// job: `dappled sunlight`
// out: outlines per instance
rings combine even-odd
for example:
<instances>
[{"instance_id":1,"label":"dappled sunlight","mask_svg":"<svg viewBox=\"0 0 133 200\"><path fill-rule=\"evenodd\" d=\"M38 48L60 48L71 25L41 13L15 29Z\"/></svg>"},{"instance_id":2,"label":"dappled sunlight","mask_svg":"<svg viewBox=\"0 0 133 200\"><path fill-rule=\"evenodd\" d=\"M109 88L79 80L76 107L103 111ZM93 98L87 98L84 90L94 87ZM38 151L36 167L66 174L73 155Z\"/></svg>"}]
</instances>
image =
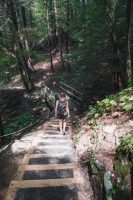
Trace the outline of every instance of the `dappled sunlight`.
<instances>
[{"instance_id":1,"label":"dappled sunlight","mask_svg":"<svg viewBox=\"0 0 133 200\"><path fill-rule=\"evenodd\" d=\"M45 61L44 62L40 62L34 65L34 68L37 69L44 68L42 69L46 70L50 67L50 63Z\"/></svg>"},{"instance_id":2,"label":"dappled sunlight","mask_svg":"<svg viewBox=\"0 0 133 200\"><path fill-rule=\"evenodd\" d=\"M16 75L12 77L8 85L8 88L12 88L11 89L15 87L16 88L21 88L19 89L24 88L22 83L21 76L20 75Z\"/></svg>"}]
</instances>

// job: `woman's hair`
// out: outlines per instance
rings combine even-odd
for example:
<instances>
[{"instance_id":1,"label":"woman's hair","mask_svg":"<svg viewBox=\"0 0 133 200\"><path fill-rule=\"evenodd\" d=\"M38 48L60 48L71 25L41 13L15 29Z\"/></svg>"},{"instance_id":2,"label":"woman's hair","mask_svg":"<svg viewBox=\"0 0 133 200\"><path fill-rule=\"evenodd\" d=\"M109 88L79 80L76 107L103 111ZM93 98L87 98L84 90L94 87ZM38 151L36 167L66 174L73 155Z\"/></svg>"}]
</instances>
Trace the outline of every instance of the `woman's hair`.
<instances>
[{"instance_id":1,"label":"woman's hair","mask_svg":"<svg viewBox=\"0 0 133 200\"><path fill-rule=\"evenodd\" d=\"M65 98L66 97L65 93L61 92L59 96L59 98Z\"/></svg>"}]
</instances>

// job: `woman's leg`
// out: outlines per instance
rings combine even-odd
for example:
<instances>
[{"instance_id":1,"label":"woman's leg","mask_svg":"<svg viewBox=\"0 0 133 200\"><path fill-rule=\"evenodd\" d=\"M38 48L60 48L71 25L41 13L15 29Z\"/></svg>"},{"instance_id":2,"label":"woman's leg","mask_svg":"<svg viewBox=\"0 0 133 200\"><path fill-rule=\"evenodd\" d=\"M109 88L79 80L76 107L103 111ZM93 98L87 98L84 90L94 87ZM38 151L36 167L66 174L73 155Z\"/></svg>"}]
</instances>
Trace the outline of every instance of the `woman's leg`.
<instances>
[{"instance_id":1,"label":"woman's leg","mask_svg":"<svg viewBox=\"0 0 133 200\"><path fill-rule=\"evenodd\" d=\"M59 124L60 132L62 133L63 120L59 119Z\"/></svg>"},{"instance_id":2,"label":"woman's leg","mask_svg":"<svg viewBox=\"0 0 133 200\"><path fill-rule=\"evenodd\" d=\"M63 131L65 135L66 127L66 119L64 119L63 122Z\"/></svg>"}]
</instances>

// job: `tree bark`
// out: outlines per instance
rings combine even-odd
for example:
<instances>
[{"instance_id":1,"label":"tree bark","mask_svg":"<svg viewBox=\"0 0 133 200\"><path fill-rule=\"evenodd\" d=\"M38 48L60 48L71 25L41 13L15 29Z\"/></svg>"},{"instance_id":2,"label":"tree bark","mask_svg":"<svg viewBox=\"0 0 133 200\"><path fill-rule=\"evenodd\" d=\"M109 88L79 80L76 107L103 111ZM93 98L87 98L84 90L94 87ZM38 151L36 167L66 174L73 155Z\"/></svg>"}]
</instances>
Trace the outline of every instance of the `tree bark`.
<instances>
[{"instance_id":1,"label":"tree bark","mask_svg":"<svg viewBox=\"0 0 133 200\"><path fill-rule=\"evenodd\" d=\"M70 14L69 7L70 7L69 4L69 0L67 0L67 20L66 24L67 28L66 37L66 52L68 56L69 52L69 33L68 35L69 23ZM71 69L69 61L67 61L67 63L68 71L71 72Z\"/></svg>"},{"instance_id":2,"label":"tree bark","mask_svg":"<svg viewBox=\"0 0 133 200\"><path fill-rule=\"evenodd\" d=\"M33 68L32 61L31 57L29 55L29 51L30 47L29 43L28 34L26 29L27 27L26 12L25 8L22 4L21 6L21 10L22 18L23 27L24 37L24 45L27 52L26 51L27 60L29 68L30 68L34 71L36 70ZM27 53L28 51L28 55Z\"/></svg>"},{"instance_id":3,"label":"tree bark","mask_svg":"<svg viewBox=\"0 0 133 200\"><path fill-rule=\"evenodd\" d=\"M18 25L16 17L16 15L13 2L12 0L2 0L3 5L6 12L6 15L9 20L8 20L11 31L14 44L14 50L18 64L20 70L20 74L22 78L22 80L26 90L29 91L33 90L34 88L33 82L32 81L30 77L30 74L28 69L28 65L26 60L25 53L23 47L22 42L19 35L18 30Z\"/></svg>"},{"instance_id":4,"label":"tree bark","mask_svg":"<svg viewBox=\"0 0 133 200\"><path fill-rule=\"evenodd\" d=\"M13 52L12 52L4 46L1 44L0 45L0 51L1 49L4 53L5 51L5 54L13 58L16 58Z\"/></svg>"},{"instance_id":5,"label":"tree bark","mask_svg":"<svg viewBox=\"0 0 133 200\"><path fill-rule=\"evenodd\" d=\"M118 80L118 73L123 87L123 88L127 87L128 83L128 79L127 72L124 65L122 66L120 58L120 51L117 39L115 27L115 11L117 3L118 2L112 3L112 4L111 8L108 8L108 5L107 0L104 0L105 10L106 16L109 26L110 42L112 48L112 52L113 56L112 63L114 70L113 68L113 72L117 78ZM117 81L115 82L114 83L114 90L119 89L118 81Z\"/></svg>"},{"instance_id":6,"label":"tree bark","mask_svg":"<svg viewBox=\"0 0 133 200\"><path fill-rule=\"evenodd\" d=\"M0 137L4 135L4 133L2 121L1 111L0 114ZM1 142L1 137L0 140Z\"/></svg>"},{"instance_id":7,"label":"tree bark","mask_svg":"<svg viewBox=\"0 0 133 200\"><path fill-rule=\"evenodd\" d=\"M54 1L52 0L48 0L47 4L48 4L47 8L48 6L48 17L49 21L48 19L49 27L49 31L51 43L51 47L55 48L56 46L56 23L55 14Z\"/></svg>"},{"instance_id":8,"label":"tree bark","mask_svg":"<svg viewBox=\"0 0 133 200\"><path fill-rule=\"evenodd\" d=\"M56 26L58 41L59 49L60 57L61 65L63 72L65 69L64 60L63 55L63 51L62 40L62 36L61 38L62 34L62 29L59 17L60 13L61 5L61 1L54 0L55 13L56 21Z\"/></svg>"},{"instance_id":9,"label":"tree bark","mask_svg":"<svg viewBox=\"0 0 133 200\"><path fill-rule=\"evenodd\" d=\"M127 67L128 81L132 83L133 86L133 80L132 73L133 75L132 68L131 53L131 24L132 16L133 4L132 0L127 0L127 52L126 63Z\"/></svg>"},{"instance_id":10,"label":"tree bark","mask_svg":"<svg viewBox=\"0 0 133 200\"><path fill-rule=\"evenodd\" d=\"M51 71L54 73L53 59L52 52L52 44L51 44L53 41L52 34L51 25L49 24L51 24L50 20L50 16L49 12L52 12L50 11L49 10L49 1L47 1L47 17L48 31L48 44L50 59L51 67ZM51 8L51 3L50 5L50 10Z\"/></svg>"}]
</instances>

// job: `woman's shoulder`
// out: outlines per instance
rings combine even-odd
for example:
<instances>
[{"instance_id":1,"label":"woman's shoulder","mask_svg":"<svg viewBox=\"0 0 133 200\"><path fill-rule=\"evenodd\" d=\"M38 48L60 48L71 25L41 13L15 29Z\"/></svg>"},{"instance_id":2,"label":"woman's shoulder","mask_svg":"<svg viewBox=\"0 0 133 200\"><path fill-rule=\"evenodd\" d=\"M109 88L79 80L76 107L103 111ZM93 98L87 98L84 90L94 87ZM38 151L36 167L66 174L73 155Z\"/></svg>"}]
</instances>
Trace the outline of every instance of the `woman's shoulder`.
<instances>
[{"instance_id":1,"label":"woman's shoulder","mask_svg":"<svg viewBox=\"0 0 133 200\"><path fill-rule=\"evenodd\" d=\"M68 101L70 98L70 97L66 95L65 99Z\"/></svg>"}]
</instances>

